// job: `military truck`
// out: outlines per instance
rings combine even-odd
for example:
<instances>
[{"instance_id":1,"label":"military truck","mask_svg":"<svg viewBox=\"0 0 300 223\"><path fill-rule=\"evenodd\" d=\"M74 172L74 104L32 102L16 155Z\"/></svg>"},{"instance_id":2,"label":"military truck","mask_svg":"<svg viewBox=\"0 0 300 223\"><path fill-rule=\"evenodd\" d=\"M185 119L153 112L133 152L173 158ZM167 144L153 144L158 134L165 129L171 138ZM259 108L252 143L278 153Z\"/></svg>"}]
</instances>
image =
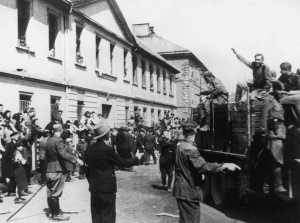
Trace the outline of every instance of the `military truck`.
<instances>
[{"instance_id":1,"label":"military truck","mask_svg":"<svg viewBox=\"0 0 300 223\"><path fill-rule=\"evenodd\" d=\"M243 170L234 172L228 172L225 174L205 175L204 183L202 187L203 191L203 199L205 203L211 196L214 203L217 208L223 208L227 202L229 198L232 199L232 196L237 196L233 199L244 198L250 194L257 193L254 186L252 178L253 173L249 168L249 149L253 142L257 134L259 127L259 121L263 102L257 100L250 102L249 98L236 109L234 102L222 105L215 105L211 104L211 131L203 132L198 131L195 138L195 141L201 154L207 162L230 163L234 163L240 166ZM201 128L205 124L201 122L198 108L194 108L192 112L193 120L199 124ZM294 196L290 193L289 198ZM300 104L300 95L298 100ZM300 112L299 114L299 121L300 119Z\"/></svg>"}]
</instances>

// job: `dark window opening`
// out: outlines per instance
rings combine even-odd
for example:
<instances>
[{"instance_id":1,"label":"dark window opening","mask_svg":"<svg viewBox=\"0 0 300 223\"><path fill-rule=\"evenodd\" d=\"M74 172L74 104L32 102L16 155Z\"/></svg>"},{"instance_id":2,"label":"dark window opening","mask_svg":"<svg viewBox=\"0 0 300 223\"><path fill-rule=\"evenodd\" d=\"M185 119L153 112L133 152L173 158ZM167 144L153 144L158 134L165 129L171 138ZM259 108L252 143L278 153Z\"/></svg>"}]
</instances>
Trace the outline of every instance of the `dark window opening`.
<instances>
[{"instance_id":1,"label":"dark window opening","mask_svg":"<svg viewBox=\"0 0 300 223\"><path fill-rule=\"evenodd\" d=\"M76 59L77 63L82 64L83 62L83 56L81 54L81 36L83 28L81 25L77 24L76 27Z\"/></svg>"},{"instance_id":2,"label":"dark window opening","mask_svg":"<svg viewBox=\"0 0 300 223\"><path fill-rule=\"evenodd\" d=\"M128 76L127 75L127 64L126 63L128 51L126 50L124 50L123 65L124 63L124 77Z\"/></svg>"},{"instance_id":3,"label":"dark window opening","mask_svg":"<svg viewBox=\"0 0 300 223\"><path fill-rule=\"evenodd\" d=\"M153 89L154 87L153 72L153 65L151 65L149 66L150 78L150 89Z\"/></svg>"},{"instance_id":4,"label":"dark window opening","mask_svg":"<svg viewBox=\"0 0 300 223\"><path fill-rule=\"evenodd\" d=\"M29 107L30 107L32 95L34 94L28 93L20 93L19 96L19 112L23 112Z\"/></svg>"},{"instance_id":5,"label":"dark window opening","mask_svg":"<svg viewBox=\"0 0 300 223\"><path fill-rule=\"evenodd\" d=\"M114 51L115 45L114 44L110 44L110 74L113 75L114 69L113 70L114 66Z\"/></svg>"},{"instance_id":6,"label":"dark window opening","mask_svg":"<svg viewBox=\"0 0 300 223\"><path fill-rule=\"evenodd\" d=\"M142 68L142 86L146 87L146 65L145 61L142 60L142 64L141 62Z\"/></svg>"},{"instance_id":7,"label":"dark window opening","mask_svg":"<svg viewBox=\"0 0 300 223\"><path fill-rule=\"evenodd\" d=\"M79 120L80 121L83 114L85 105L84 106L84 101L77 101L77 120Z\"/></svg>"},{"instance_id":8,"label":"dark window opening","mask_svg":"<svg viewBox=\"0 0 300 223\"><path fill-rule=\"evenodd\" d=\"M132 57L133 71L133 83L138 84L137 71L137 57Z\"/></svg>"},{"instance_id":9,"label":"dark window opening","mask_svg":"<svg viewBox=\"0 0 300 223\"><path fill-rule=\"evenodd\" d=\"M18 45L23 47L27 46L26 33L30 18L30 2L23 0L19 0L18 3Z\"/></svg>"},{"instance_id":10,"label":"dark window opening","mask_svg":"<svg viewBox=\"0 0 300 223\"><path fill-rule=\"evenodd\" d=\"M160 71L158 67L157 69L157 91L160 92L161 90L161 86L160 75Z\"/></svg>"},{"instance_id":11,"label":"dark window opening","mask_svg":"<svg viewBox=\"0 0 300 223\"><path fill-rule=\"evenodd\" d=\"M55 57L55 44L58 32L58 18L55 16L51 14L48 14L49 30L49 56Z\"/></svg>"},{"instance_id":12,"label":"dark window opening","mask_svg":"<svg viewBox=\"0 0 300 223\"><path fill-rule=\"evenodd\" d=\"M166 73L167 72L163 71L163 93L166 93Z\"/></svg>"},{"instance_id":13,"label":"dark window opening","mask_svg":"<svg viewBox=\"0 0 300 223\"><path fill-rule=\"evenodd\" d=\"M101 38L98 36L96 36L96 68L98 68L99 70L100 64L100 56L99 58L100 54L100 50L99 47L100 49L100 44Z\"/></svg>"}]
</instances>

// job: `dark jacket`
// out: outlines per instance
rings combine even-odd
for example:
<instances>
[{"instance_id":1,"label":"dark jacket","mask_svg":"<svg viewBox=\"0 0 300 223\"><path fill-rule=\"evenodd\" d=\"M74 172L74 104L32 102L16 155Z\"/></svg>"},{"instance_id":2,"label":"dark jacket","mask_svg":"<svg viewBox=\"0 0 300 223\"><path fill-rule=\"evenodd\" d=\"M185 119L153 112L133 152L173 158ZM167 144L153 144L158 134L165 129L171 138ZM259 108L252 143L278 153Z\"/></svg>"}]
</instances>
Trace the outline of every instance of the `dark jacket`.
<instances>
[{"instance_id":1,"label":"dark jacket","mask_svg":"<svg viewBox=\"0 0 300 223\"><path fill-rule=\"evenodd\" d=\"M144 136L140 133L138 133L137 136L137 149L142 150L143 149L144 141Z\"/></svg>"},{"instance_id":2,"label":"dark jacket","mask_svg":"<svg viewBox=\"0 0 300 223\"><path fill-rule=\"evenodd\" d=\"M145 135L144 140L144 149L147 150L152 150L153 148L153 151L156 147L154 146L156 146L156 142L155 140L156 136L151 134L147 134L149 135Z\"/></svg>"},{"instance_id":3,"label":"dark jacket","mask_svg":"<svg viewBox=\"0 0 300 223\"><path fill-rule=\"evenodd\" d=\"M16 149L15 143L13 142L9 142L11 143L6 144L6 148L4 154L3 153L2 164L2 174L4 178L14 177L14 171L13 156Z\"/></svg>"},{"instance_id":4,"label":"dark jacket","mask_svg":"<svg viewBox=\"0 0 300 223\"><path fill-rule=\"evenodd\" d=\"M130 151L130 152L134 153L134 138L131 134L126 132L125 134L127 147Z\"/></svg>"},{"instance_id":5,"label":"dark jacket","mask_svg":"<svg viewBox=\"0 0 300 223\"><path fill-rule=\"evenodd\" d=\"M176 198L189 201L196 202L202 201L201 185L202 181L201 173L216 173L221 171L220 168L223 164L211 163L207 163L200 154L197 148L195 142L185 140L180 143L176 149L175 174L175 179L173 192L173 196Z\"/></svg>"},{"instance_id":6,"label":"dark jacket","mask_svg":"<svg viewBox=\"0 0 300 223\"><path fill-rule=\"evenodd\" d=\"M159 161L160 164L165 166L169 166L174 165L175 161L175 152L176 146L173 144L168 142L164 139L161 139L159 143L161 149L161 153Z\"/></svg>"},{"instance_id":7,"label":"dark jacket","mask_svg":"<svg viewBox=\"0 0 300 223\"><path fill-rule=\"evenodd\" d=\"M77 158L67 152L67 146L61 138L59 138L55 135L47 141L46 147L45 160L47 160L48 165L47 166L47 173L51 173L62 172L66 170L65 163L66 160L73 163L76 163Z\"/></svg>"},{"instance_id":8,"label":"dark jacket","mask_svg":"<svg viewBox=\"0 0 300 223\"><path fill-rule=\"evenodd\" d=\"M116 144L117 150L118 152L124 150L128 150L128 144L126 142L126 135L124 131L119 131L116 136Z\"/></svg>"},{"instance_id":9,"label":"dark jacket","mask_svg":"<svg viewBox=\"0 0 300 223\"><path fill-rule=\"evenodd\" d=\"M300 77L297 75L293 73L289 74L291 75L281 75L278 80L282 82L284 85L284 90L287 91L296 90L300 90Z\"/></svg>"},{"instance_id":10,"label":"dark jacket","mask_svg":"<svg viewBox=\"0 0 300 223\"><path fill-rule=\"evenodd\" d=\"M74 164L71 162L67 161L65 162L66 168L68 171L73 171L74 169ZM66 147L66 151L70 154L74 156L75 156L75 152L68 144Z\"/></svg>"},{"instance_id":11,"label":"dark jacket","mask_svg":"<svg viewBox=\"0 0 300 223\"><path fill-rule=\"evenodd\" d=\"M54 121L50 121L52 122L48 123L46 127L44 128L49 131L52 136L54 133L54 131L53 126L57 123Z\"/></svg>"},{"instance_id":12,"label":"dark jacket","mask_svg":"<svg viewBox=\"0 0 300 223\"><path fill-rule=\"evenodd\" d=\"M108 145L103 141L99 141L87 147L86 154L86 162L88 170L88 174L87 176L89 183L89 189L92 193L97 191L102 192L115 193L117 190L116 178L114 168L115 165L121 167L130 167L134 165L138 165L138 158L136 157L125 159L121 158L115 151L112 147Z\"/></svg>"}]
</instances>

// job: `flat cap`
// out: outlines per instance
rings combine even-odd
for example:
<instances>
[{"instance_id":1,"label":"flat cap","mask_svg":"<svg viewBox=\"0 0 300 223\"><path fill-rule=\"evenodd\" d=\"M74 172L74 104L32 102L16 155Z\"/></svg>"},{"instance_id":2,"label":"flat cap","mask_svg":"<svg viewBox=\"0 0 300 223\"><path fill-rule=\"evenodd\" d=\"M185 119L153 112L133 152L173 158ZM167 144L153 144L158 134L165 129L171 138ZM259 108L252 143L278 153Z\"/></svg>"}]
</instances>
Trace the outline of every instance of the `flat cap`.
<instances>
[{"instance_id":1,"label":"flat cap","mask_svg":"<svg viewBox=\"0 0 300 223\"><path fill-rule=\"evenodd\" d=\"M204 77L211 77L215 78L215 77L211 71L207 71L203 73Z\"/></svg>"},{"instance_id":2,"label":"flat cap","mask_svg":"<svg viewBox=\"0 0 300 223\"><path fill-rule=\"evenodd\" d=\"M288 62L283 62L280 66L281 69L291 69L292 65Z\"/></svg>"}]
</instances>

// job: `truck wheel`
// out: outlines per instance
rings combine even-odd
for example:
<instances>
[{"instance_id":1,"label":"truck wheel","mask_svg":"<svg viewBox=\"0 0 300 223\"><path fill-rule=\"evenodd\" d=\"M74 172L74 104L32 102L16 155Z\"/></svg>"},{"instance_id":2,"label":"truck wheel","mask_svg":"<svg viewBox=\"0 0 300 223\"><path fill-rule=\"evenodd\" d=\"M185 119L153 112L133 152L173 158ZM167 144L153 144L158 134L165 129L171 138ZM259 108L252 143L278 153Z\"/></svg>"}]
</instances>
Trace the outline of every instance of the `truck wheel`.
<instances>
[{"instance_id":1,"label":"truck wheel","mask_svg":"<svg viewBox=\"0 0 300 223\"><path fill-rule=\"evenodd\" d=\"M209 175L205 175L205 178L202 185L203 197L203 202L207 202L209 200L211 193L211 177Z\"/></svg>"},{"instance_id":2,"label":"truck wheel","mask_svg":"<svg viewBox=\"0 0 300 223\"><path fill-rule=\"evenodd\" d=\"M213 201L215 205L218 209L223 209L226 203L227 195L228 191L226 183L226 179L224 174L216 174L211 177L211 190Z\"/></svg>"}]
</instances>

